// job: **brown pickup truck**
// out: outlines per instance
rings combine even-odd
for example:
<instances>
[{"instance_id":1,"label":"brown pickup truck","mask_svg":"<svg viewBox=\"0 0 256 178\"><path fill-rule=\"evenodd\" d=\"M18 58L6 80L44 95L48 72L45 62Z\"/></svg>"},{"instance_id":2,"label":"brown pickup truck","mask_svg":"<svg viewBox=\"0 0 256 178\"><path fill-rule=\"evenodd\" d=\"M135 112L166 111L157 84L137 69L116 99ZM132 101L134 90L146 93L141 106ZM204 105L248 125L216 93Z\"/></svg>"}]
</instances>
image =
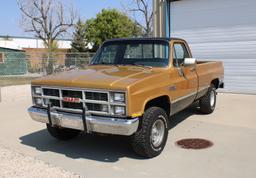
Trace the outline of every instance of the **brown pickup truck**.
<instances>
[{"instance_id":1,"label":"brown pickup truck","mask_svg":"<svg viewBox=\"0 0 256 178\"><path fill-rule=\"evenodd\" d=\"M193 58L188 45L184 40L173 38L169 39L163 38L142 38L140 39L117 39L106 41L100 48L89 65L82 70L75 70L39 79L32 82L32 90L33 106L28 111L33 120L45 123L50 134L54 137L61 140L67 140L79 135L81 132L120 135L131 137L131 143L135 152L141 155L149 158L157 156L161 153L165 146L168 135L168 125L170 120L174 114L186 108L195 102L199 103L200 111L205 114L209 114L214 111L216 103L216 89L223 87L224 68L222 62L204 61L197 61Z\"/></svg>"}]
</instances>

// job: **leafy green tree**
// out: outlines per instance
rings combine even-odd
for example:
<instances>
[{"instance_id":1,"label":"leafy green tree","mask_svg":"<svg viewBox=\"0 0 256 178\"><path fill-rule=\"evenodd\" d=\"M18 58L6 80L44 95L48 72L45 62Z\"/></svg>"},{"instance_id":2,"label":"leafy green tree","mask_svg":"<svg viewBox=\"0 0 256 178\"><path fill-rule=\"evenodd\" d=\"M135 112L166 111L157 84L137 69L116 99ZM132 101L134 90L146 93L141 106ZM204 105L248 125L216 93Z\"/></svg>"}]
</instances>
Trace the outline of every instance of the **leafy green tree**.
<instances>
[{"instance_id":1,"label":"leafy green tree","mask_svg":"<svg viewBox=\"0 0 256 178\"><path fill-rule=\"evenodd\" d=\"M98 14L97 14L96 18L94 18L87 20L85 24L86 28L86 33L85 38L88 43L92 47L92 51L96 51L103 42L108 39L116 38L137 37L142 35L142 29L133 21L126 15L122 13L115 9L112 9L108 10L104 9Z\"/></svg>"}]
</instances>

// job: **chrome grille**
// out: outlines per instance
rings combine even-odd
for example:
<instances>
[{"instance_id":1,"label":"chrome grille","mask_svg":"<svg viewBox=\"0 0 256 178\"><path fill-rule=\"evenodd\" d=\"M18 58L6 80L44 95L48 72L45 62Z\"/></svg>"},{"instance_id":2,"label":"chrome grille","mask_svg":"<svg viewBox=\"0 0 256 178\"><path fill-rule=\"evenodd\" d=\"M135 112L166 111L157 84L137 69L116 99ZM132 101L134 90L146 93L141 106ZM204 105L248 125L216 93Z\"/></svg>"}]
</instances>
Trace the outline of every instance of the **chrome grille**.
<instances>
[{"instance_id":1,"label":"chrome grille","mask_svg":"<svg viewBox=\"0 0 256 178\"><path fill-rule=\"evenodd\" d=\"M59 90L57 89L43 89L43 94L46 96L52 96L59 97L60 95Z\"/></svg>"},{"instance_id":2,"label":"chrome grille","mask_svg":"<svg viewBox=\"0 0 256 178\"><path fill-rule=\"evenodd\" d=\"M82 110L83 108L83 103L74 103L66 102L62 102L63 108L72 109L77 109Z\"/></svg>"},{"instance_id":3,"label":"chrome grille","mask_svg":"<svg viewBox=\"0 0 256 178\"><path fill-rule=\"evenodd\" d=\"M87 108L90 112L90 110L93 111L102 111L102 107L105 105L93 103L86 103Z\"/></svg>"},{"instance_id":4,"label":"chrome grille","mask_svg":"<svg viewBox=\"0 0 256 178\"><path fill-rule=\"evenodd\" d=\"M76 91L66 90L62 90L62 97L65 97L78 98L82 99L82 97L83 99L82 94L83 96L82 91Z\"/></svg>"},{"instance_id":5,"label":"chrome grille","mask_svg":"<svg viewBox=\"0 0 256 178\"><path fill-rule=\"evenodd\" d=\"M53 107L60 107L60 100L50 99L49 100L50 102ZM44 100L44 104L47 105L46 103L48 102L48 100L47 102L45 98Z\"/></svg>"},{"instance_id":6,"label":"chrome grille","mask_svg":"<svg viewBox=\"0 0 256 178\"><path fill-rule=\"evenodd\" d=\"M83 108L87 109L87 113L93 114L106 115L114 115L114 114L113 110L115 106L126 106L126 103L118 103L114 102L112 96L113 92L107 91L102 91L86 89L82 90L74 89L61 88L41 87L42 89L42 95L36 95L32 93L33 94L33 98L42 98L43 100L43 107L47 107L49 103L50 102L53 107L58 110L58 109L63 111L70 112L77 112L81 113Z\"/></svg>"},{"instance_id":7,"label":"chrome grille","mask_svg":"<svg viewBox=\"0 0 256 178\"><path fill-rule=\"evenodd\" d=\"M87 100L93 100L104 101L108 101L108 94L107 93L103 93L91 92L85 92L85 96Z\"/></svg>"}]
</instances>

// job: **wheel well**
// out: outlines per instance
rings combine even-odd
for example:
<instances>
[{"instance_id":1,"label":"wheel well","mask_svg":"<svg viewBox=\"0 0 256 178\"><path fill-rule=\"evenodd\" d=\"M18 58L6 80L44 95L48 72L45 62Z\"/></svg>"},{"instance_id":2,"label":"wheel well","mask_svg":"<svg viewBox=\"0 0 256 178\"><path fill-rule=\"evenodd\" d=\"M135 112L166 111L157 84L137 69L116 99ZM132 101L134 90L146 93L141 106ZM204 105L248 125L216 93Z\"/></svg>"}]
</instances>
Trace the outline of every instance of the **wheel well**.
<instances>
[{"instance_id":1,"label":"wheel well","mask_svg":"<svg viewBox=\"0 0 256 178\"><path fill-rule=\"evenodd\" d=\"M215 79L210 83L214 85L217 90L219 87L219 79Z\"/></svg>"},{"instance_id":2,"label":"wheel well","mask_svg":"<svg viewBox=\"0 0 256 178\"><path fill-rule=\"evenodd\" d=\"M160 96L162 97L158 97L154 99L153 99L148 102L147 103L145 107L145 111L146 110L151 107L159 107L165 110L167 115L169 116L170 114L170 100L168 96Z\"/></svg>"}]
</instances>

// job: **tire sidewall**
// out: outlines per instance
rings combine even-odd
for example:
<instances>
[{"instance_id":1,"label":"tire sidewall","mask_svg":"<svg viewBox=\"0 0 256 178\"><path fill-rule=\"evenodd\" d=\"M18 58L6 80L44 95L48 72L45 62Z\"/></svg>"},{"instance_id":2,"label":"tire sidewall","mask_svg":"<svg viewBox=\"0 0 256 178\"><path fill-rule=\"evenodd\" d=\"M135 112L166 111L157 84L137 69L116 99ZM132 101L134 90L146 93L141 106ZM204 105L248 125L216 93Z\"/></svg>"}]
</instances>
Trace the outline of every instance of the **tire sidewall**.
<instances>
[{"instance_id":1,"label":"tire sidewall","mask_svg":"<svg viewBox=\"0 0 256 178\"><path fill-rule=\"evenodd\" d=\"M200 99L199 104L200 108L200 112L204 114L209 114L213 113L216 107L217 99L217 93L214 85L211 85L208 90L206 94ZM214 97L214 103L215 104L211 105L211 95L213 91Z\"/></svg>"},{"instance_id":2,"label":"tire sidewall","mask_svg":"<svg viewBox=\"0 0 256 178\"><path fill-rule=\"evenodd\" d=\"M216 106L217 100L216 102L217 98L217 93L215 87L211 86L210 88L209 95L209 99L210 97L209 101L209 105L212 111L214 111ZM211 92L215 93L214 94L214 103L212 107L211 103Z\"/></svg>"},{"instance_id":3,"label":"tire sidewall","mask_svg":"<svg viewBox=\"0 0 256 178\"><path fill-rule=\"evenodd\" d=\"M152 116L151 120L150 125L147 131L147 144L150 149L151 154L155 156L159 155L163 150L166 144L166 143L168 136L168 122L166 113L163 109L159 108L158 108L155 113L152 114ZM162 120L165 126L164 134L162 142L158 147L155 147L151 142L151 136L152 128L155 122L160 119L161 120Z\"/></svg>"},{"instance_id":4,"label":"tire sidewall","mask_svg":"<svg viewBox=\"0 0 256 178\"><path fill-rule=\"evenodd\" d=\"M168 131L166 117L163 115L158 115L154 120L151 125L150 127L149 140L151 149L155 152L161 152L164 148L167 140L168 134L167 135ZM161 144L157 147L154 146L151 141L151 134L152 128L154 124L158 119L159 121L159 119L163 121L165 126L164 129L165 127L163 139Z\"/></svg>"}]
</instances>

